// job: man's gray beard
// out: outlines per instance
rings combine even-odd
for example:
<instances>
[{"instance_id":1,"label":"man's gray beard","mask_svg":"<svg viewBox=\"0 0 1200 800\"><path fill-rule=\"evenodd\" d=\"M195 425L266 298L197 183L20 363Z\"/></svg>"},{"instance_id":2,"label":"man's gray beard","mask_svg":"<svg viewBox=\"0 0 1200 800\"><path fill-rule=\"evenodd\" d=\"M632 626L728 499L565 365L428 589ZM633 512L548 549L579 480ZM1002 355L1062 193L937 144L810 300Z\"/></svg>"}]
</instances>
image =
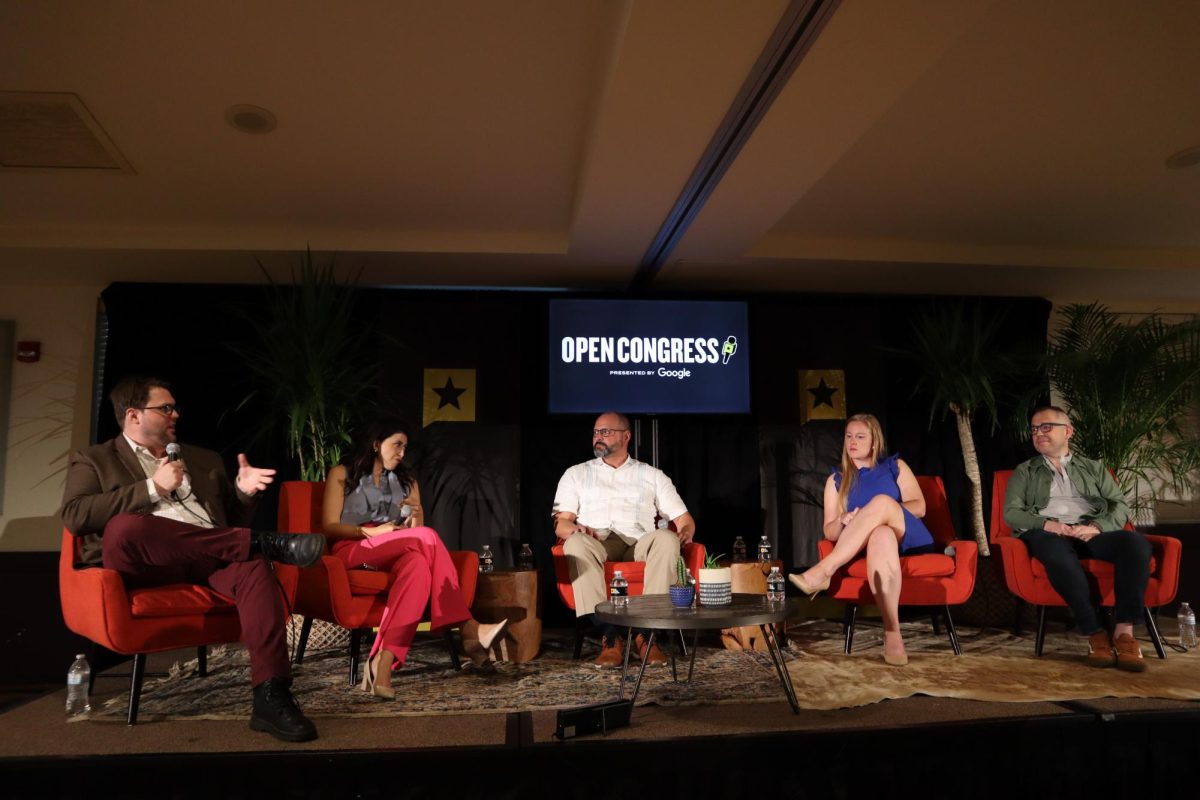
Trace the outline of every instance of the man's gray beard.
<instances>
[{"instance_id":1,"label":"man's gray beard","mask_svg":"<svg viewBox=\"0 0 1200 800\"><path fill-rule=\"evenodd\" d=\"M594 456L598 458L603 458L609 456L614 452L614 448L603 445L596 445L593 449Z\"/></svg>"}]
</instances>

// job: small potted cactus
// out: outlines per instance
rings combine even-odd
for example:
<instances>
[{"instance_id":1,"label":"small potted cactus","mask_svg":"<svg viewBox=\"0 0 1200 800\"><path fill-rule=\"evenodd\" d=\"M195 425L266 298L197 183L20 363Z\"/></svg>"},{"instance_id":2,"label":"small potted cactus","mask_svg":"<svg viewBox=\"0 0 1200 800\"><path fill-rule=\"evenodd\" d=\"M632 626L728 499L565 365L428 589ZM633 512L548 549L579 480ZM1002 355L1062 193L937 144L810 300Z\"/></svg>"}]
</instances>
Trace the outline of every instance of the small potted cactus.
<instances>
[{"instance_id":1,"label":"small potted cactus","mask_svg":"<svg viewBox=\"0 0 1200 800\"><path fill-rule=\"evenodd\" d=\"M688 580L689 574L683 557L677 557L675 570L676 574L674 584L668 588L672 606L680 608L686 608L691 606L694 594L694 587Z\"/></svg>"},{"instance_id":2,"label":"small potted cactus","mask_svg":"<svg viewBox=\"0 0 1200 800\"><path fill-rule=\"evenodd\" d=\"M730 568L721 566L720 561L724 554L706 556L705 567L699 570L699 602L705 606L718 606L729 605L732 599L731 594L732 572Z\"/></svg>"}]
</instances>

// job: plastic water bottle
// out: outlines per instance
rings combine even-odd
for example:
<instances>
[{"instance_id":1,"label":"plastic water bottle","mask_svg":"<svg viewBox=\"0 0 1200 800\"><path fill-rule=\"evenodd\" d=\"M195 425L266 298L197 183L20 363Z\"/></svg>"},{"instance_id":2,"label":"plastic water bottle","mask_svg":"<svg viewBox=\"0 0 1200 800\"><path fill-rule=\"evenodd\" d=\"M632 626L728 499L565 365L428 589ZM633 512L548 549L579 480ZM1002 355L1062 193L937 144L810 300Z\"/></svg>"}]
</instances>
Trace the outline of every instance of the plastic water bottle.
<instances>
[{"instance_id":1,"label":"plastic water bottle","mask_svg":"<svg viewBox=\"0 0 1200 800\"><path fill-rule=\"evenodd\" d=\"M521 550L518 555L518 565L521 570L531 571L535 569L534 559L534 555L528 543L522 543Z\"/></svg>"},{"instance_id":2,"label":"plastic water bottle","mask_svg":"<svg viewBox=\"0 0 1200 800\"><path fill-rule=\"evenodd\" d=\"M746 544L742 536L736 536L732 547L733 561L736 562L746 562L747 550Z\"/></svg>"},{"instance_id":3,"label":"plastic water bottle","mask_svg":"<svg viewBox=\"0 0 1200 800\"><path fill-rule=\"evenodd\" d=\"M480 554L479 565L479 569L480 573L489 573L493 572L494 566L494 557L489 545L484 545Z\"/></svg>"},{"instance_id":4,"label":"plastic water bottle","mask_svg":"<svg viewBox=\"0 0 1200 800\"><path fill-rule=\"evenodd\" d=\"M771 571L767 578L767 594L768 602L772 604L785 602L786 598L785 581L779 567L772 566Z\"/></svg>"},{"instance_id":5,"label":"plastic water bottle","mask_svg":"<svg viewBox=\"0 0 1200 800\"><path fill-rule=\"evenodd\" d=\"M758 546L758 558L759 562L771 562L771 545L767 535L763 535Z\"/></svg>"},{"instance_id":6,"label":"plastic water bottle","mask_svg":"<svg viewBox=\"0 0 1200 800\"><path fill-rule=\"evenodd\" d=\"M1184 647L1189 649L1197 647L1196 628L1196 618L1194 612L1190 607L1188 603L1185 602L1180 605L1177 618L1178 622L1180 644Z\"/></svg>"},{"instance_id":7,"label":"plastic water bottle","mask_svg":"<svg viewBox=\"0 0 1200 800\"><path fill-rule=\"evenodd\" d=\"M615 609L626 608L629 602L628 591L628 581L624 578L621 570L615 570L613 578L609 590L610 600Z\"/></svg>"},{"instance_id":8,"label":"plastic water bottle","mask_svg":"<svg viewBox=\"0 0 1200 800\"><path fill-rule=\"evenodd\" d=\"M67 685L68 691L66 703L66 713L68 717L80 716L90 713L89 687L90 683L90 667L83 653L77 655L67 674Z\"/></svg>"}]
</instances>

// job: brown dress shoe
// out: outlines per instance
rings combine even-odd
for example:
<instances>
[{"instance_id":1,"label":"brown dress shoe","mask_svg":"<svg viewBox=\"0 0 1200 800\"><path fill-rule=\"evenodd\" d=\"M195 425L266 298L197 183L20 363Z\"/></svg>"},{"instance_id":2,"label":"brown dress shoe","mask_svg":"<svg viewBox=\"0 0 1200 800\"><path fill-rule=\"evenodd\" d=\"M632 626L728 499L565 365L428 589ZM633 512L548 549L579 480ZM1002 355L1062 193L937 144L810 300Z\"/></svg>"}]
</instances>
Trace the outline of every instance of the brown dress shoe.
<instances>
[{"instance_id":1,"label":"brown dress shoe","mask_svg":"<svg viewBox=\"0 0 1200 800\"><path fill-rule=\"evenodd\" d=\"M623 666L623 639L618 636L611 636L605 635L601 642L601 652L594 663L597 668L613 668Z\"/></svg>"},{"instance_id":2,"label":"brown dress shoe","mask_svg":"<svg viewBox=\"0 0 1200 800\"><path fill-rule=\"evenodd\" d=\"M1123 634L1114 641L1117 657L1117 667L1122 670L1137 672L1145 671L1146 665L1139 646L1133 636L1127 634Z\"/></svg>"},{"instance_id":3,"label":"brown dress shoe","mask_svg":"<svg viewBox=\"0 0 1200 800\"><path fill-rule=\"evenodd\" d=\"M1114 653L1112 641L1107 631L1103 629L1089 636L1089 651L1085 660L1088 665L1098 667L1110 667L1116 664L1116 658Z\"/></svg>"},{"instance_id":4,"label":"brown dress shoe","mask_svg":"<svg viewBox=\"0 0 1200 800\"><path fill-rule=\"evenodd\" d=\"M646 660L647 665L652 666L659 666L667 663L667 659L656 642L650 646L650 652ZM647 641L647 637L642 634L638 634L635 639L638 657L640 659L644 657Z\"/></svg>"}]
</instances>

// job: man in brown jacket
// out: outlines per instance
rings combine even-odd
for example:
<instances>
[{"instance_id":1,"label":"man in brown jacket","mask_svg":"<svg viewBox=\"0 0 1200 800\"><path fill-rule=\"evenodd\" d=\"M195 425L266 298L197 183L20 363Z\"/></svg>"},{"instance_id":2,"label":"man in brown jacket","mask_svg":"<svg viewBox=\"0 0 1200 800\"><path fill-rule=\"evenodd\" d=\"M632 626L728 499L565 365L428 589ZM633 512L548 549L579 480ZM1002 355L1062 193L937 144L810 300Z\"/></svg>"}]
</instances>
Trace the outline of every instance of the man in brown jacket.
<instances>
[{"instance_id":1,"label":"man in brown jacket","mask_svg":"<svg viewBox=\"0 0 1200 800\"><path fill-rule=\"evenodd\" d=\"M284 631L284 610L280 589L267 559L306 567L318 561L323 550L323 537L252 531L247 527L257 495L273 481L275 470L254 467L239 453L237 477L231 483L219 456L211 450L176 444L177 405L166 381L150 378L125 378L110 393L121 436L76 452L70 458L61 516L67 529L83 539L81 550L84 562L118 571L129 588L185 583L203 584L234 600L250 660L254 700L250 726L290 742L316 739L316 729L296 705L290 693L291 674Z\"/></svg>"}]
</instances>

